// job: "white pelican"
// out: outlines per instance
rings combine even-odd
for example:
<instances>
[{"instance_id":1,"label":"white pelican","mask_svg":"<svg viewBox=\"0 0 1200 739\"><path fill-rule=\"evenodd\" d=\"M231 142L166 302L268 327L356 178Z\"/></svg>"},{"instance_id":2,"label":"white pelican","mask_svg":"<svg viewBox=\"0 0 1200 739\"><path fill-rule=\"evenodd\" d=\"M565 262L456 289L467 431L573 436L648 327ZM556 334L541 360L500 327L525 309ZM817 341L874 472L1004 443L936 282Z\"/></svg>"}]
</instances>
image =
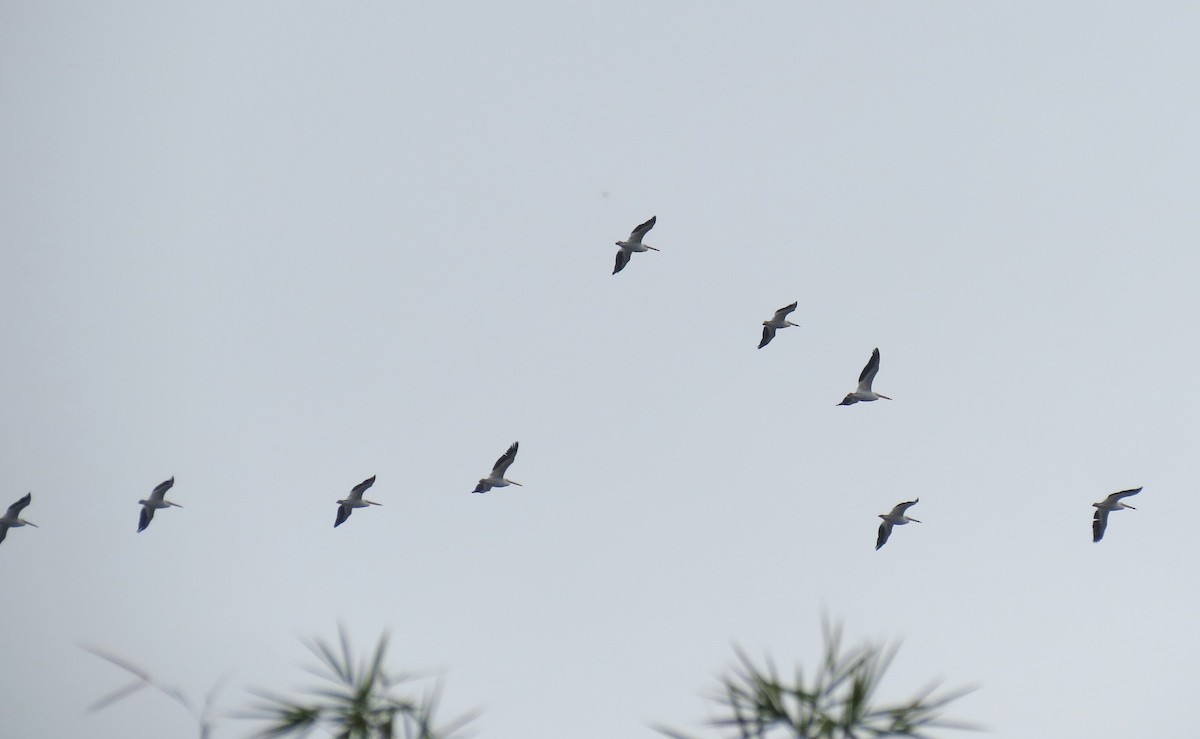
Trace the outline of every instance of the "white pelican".
<instances>
[{"instance_id":1,"label":"white pelican","mask_svg":"<svg viewBox=\"0 0 1200 739\"><path fill-rule=\"evenodd\" d=\"M382 505L379 503L362 499L363 493L375 483L376 475L369 478L356 485L352 489L348 498L336 501L339 505L334 527L339 526L349 517L353 509L367 507L371 505Z\"/></svg>"},{"instance_id":2,"label":"white pelican","mask_svg":"<svg viewBox=\"0 0 1200 739\"><path fill-rule=\"evenodd\" d=\"M156 509L171 507L182 507L181 505L164 499L164 495L174 484L173 475L169 480L162 482L154 488L149 499L137 501L143 506L140 516L138 531L139 533L148 527L153 518Z\"/></svg>"},{"instance_id":3,"label":"white pelican","mask_svg":"<svg viewBox=\"0 0 1200 739\"><path fill-rule=\"evenodd\" d=\"M1136 508L1124 502L1120 499L1138 494L1143 489L1139 487L1114 493L1107 496L1103 501L1091 504L1097 509L1094 515L1093 524L1093 542L1099 542L1105 533L1109 513L1116 510Z\"/></svg>"},{"instance_id":4,"label":"white pelican","mask_svg":"<svg viewBox=\"0 0 1200 739\"><path fill-rule=\"evenodd\" d=\"M633 252L643 252L649 250L659 250L655 247L642 243L642 239L648 231L652 229L656 222L656 215L635 228L626 241L617 241L616 245L620 247L617 253L613 274L620 272L628 263Z\"/></svg>"},{"instance_id":5,"label":"white pelican","mask_svg":"<svg viewBox=\"0 0 1200 739\"><path fill-rule=\"evenodd\" d=\"M506 472L513 462L518 450L518 442L514 442L496 462L491 472L487 477L480 479L473 493L485 493L495 487L502 487L510 485L522 486L520 483L503 478Z\"/></svg>"},{"instance_id":6,"label":"white pelican","mask_svg":"<svg viewBox=\"0 0 1200 739\"><path fill-rule=\"evenodd\" d=\"M872 383L879 369L880 359L879 349L875 348L869 361L860 374L858 386L856 390L848 394L839 405L851 405L858 402L870 402L881 398L890 400L891 398L877 393L872 390Z\"/></svg>"},{"instance_id":7,"label":"white pelican","mask_svg":"<svg viewBox=\"0 0 1200 739\"><path fill-rule=\"evenodd\" d=\"M899 503L887 514L878 515L883 521L879 527L877 541L875 549L881 548L887 541L894 525L902 525L912 522L921 522L904 514L906 510L919 502L919 498L912 501Z\"/></svg>"},{"instance_id":8,"label":"white pelican","mask_svg":"<svg viewBox=\"0 0 1200 739\"><path fill-rule=\"evenodd\" d=\"M0 517L0 543L5 539L8 529L23 526L32 526L36 528L36 525L17 516L31 501L31 492L27 494L8 507L6 513Z\"/></svg>"},{"instance_id":9,"label":"white pelican","mask_svg":"<svg viewBox=\"0 0 1200 739\"><path fill-rule=\"evenodd\" d=\"M774 314L772 318L762 323L764 327L762 337L758 348L760 349L766 346L774 337L777 329L798 325L786 319L788 315L797 308L797 301L778 310Z\"/></svg>"}]
</instances>

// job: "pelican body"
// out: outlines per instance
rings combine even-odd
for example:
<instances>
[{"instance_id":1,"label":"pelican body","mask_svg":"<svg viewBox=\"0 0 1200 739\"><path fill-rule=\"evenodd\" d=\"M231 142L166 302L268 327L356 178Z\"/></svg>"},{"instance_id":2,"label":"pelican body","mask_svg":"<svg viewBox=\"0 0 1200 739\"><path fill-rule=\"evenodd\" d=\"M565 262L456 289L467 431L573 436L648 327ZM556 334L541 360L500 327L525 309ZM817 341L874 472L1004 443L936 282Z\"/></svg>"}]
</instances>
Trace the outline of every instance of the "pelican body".
<instances>
[{"instance_id":1,"label":"pelican body","mask_svg":"<svg viewBox=\"0 0 1200 739\"><path fill-rule=\"evenodd\" d=\"M762 323L764 327L761 340L758 347L760 349L766 346L774 337L777 330L782 328L799 325L787 320L787 316L797 308L797 301L778 310L774 314L772 318Z\"/></svg>"},{"instance_id":2,"label":"pelican body","mask_svg":"<svg viewBox=\"0 0 1200 739\"><path fill-rule=\"evenodd\" d=\"M169 479L161 483L154 488L149 499L137 501L143 506L140 516L138 529L139 533L149 526L157 509L172 507L183 507L179 504L165 500L165 494L174 484L173 476Z\"/></svg>"},{"instance_id":3,"label":"pelican body","mask_svg":"<svg viewBox=\"0 0 1200 739\"><path fill-rule=\"evenodd\" d=\"M345 522L355 508L362 508L374 505L381 505L380 503L363 499L363 493L374 484L377 476L374 475L354 486L346 499L338 500L339 506L334 526L335 528Z\"/></svg>"},{"instance_id":4,"label":"pelican body","mask_svg":"<svg viewBox=\"0 0 1200 739\"><path fill-rule=\"evenodd\" d=\"M514 442L496 462L490 474L479 481L472 493L486 493L493 488L513 485L522 486L520 483L505 478L504 476L514 460L518 450L519 442Z\"/></svg>"},{"instance_id":5,"label":"pelican body","mask_svg":"<svg viewBox=\"0 0 1200 739\"><path fill-rule=\"evenodd\" d=\"M875 550L880 549L887 541L891 533L893 526L906 524L912 522L921 523L917 519L908 517L905 513L908 509L919 502L919 498L912 501L899 503L887 514L878 515L883 521L879 528Z\"/></svg>"},{"instance_id":6,"label":"pelican body","mask_svg":"<svg viewBox=\"0 0 1200 739\"><path fill-rule=\"evenodd\" d=\"M627 240L614 242L621 249L617 252L613 274L620 272L628 263L633 252L644 252L648 250L658 251L658 249L642 242L643 238L648 231L652 229L656 222L656 216L654 216L634 229Z\"/></svg>"},{"instance_id":7,"label":"pelican body","mask_svg":"<svg viewBox=\"0 0 1200 739\"><path fill-rule=\"evenodd\" d=\"M19 517L20 512L31 503L31 492L27 494L11 505L8 508L4 515L0 517L0 542L3 542L9 529L25 526L37 527L37 525L30 522Z\"/></svg>"},{"instance_id":8,"label":"pelican body","mask_svg":"<svg viewBox=\"0 0 1200 739\"><path fill-rule=\"evenodd\" d=\"M1139 488L1121 491L1109 495L1103 501L1091 504L1097 509L1094 515L1093 524L1093 542L1100 542L1105 532L1109 513L1117 510L1128 509L1137 510L1132 506L1127 504L1121 499L1138 494L1143 489Z\"/></svg>"},{"instance_id":9,"label":"pelican body","mask_svg":"<svg viewBox=\"0 0 1200 739\"><path fill-rule=\"evenodd\" d=\"M892 399L887 396L872 391L872 383L879 369L880 359L879 349L875 348L869 361L860 374L858 386L856 390L846 395L840 405L850 405L860 402L870 402L879 399Z\"/></svg>"}]
</instances>

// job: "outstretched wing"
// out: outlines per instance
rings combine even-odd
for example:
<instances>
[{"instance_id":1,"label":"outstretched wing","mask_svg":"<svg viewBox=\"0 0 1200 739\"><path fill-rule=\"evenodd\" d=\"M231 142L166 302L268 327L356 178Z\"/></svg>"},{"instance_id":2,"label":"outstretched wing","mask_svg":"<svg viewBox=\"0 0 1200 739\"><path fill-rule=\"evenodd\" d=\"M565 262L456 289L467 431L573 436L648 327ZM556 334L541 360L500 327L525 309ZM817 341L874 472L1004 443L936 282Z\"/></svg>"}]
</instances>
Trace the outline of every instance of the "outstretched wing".
<instances>
[{"instance_id":1,"label":"outstretched wing","mask_svg":"<svg viewBox=\"0 0 1200 739\"><path fill-rule=\"evenodd\" d=\"M335 523L334 526L335 528L345 522L352 513L352 508L344 505L339 505Z\"/></svg>"},{"instance_id":2,"label":"outstretched wing","mask_svg":"<svg viewBox=\"0 0 1200 739\"><path fill-rule=\"evenodd\" d=\"M878 532L877 540L875 548L877 550L881 548L887 541L891 533L892 525L886 522L880 524Z\"/></svg>"},{"instance_id":3,"label":"outstretched wing","mask_svg":"<svg viewBox=\"0 0 1200 739\"><path fill-rule=\"evenodd\" d=\"M879 349L875 348L869 361L860 374L858 389L859 392L870 392L873 381L879 369L880 359Z\"/></svg>"},{"instance_id":4,"label":"outstretched wing","mask_svg":"<svg viewBox=\"0 0 1200 739\"><path fill-rule=\"evenodd\" d=\"M138 533L142 532L149 525L153 518L154 514L154 509L148 506L143 506L141 512L139 520Z\"/></svg>"},{"instance_id":5,"label":"outstretched wing","mask_svg":"<svg viewBox=\"0 0 1200 739\"><path fill-rule=\"evenodd\" d=\"M650 219L633 229L628 240L629 243L640 243L647 232L652 229L656 222L656 216L652 216Z\"/></svg>"},{"instance_id":6,"label":"outstretched wing","mask_svg":"<svg viewBox=\"0 0 1200 739\"><path fill-rule=\"evenodd\" d=\"M631 257L631 253L624 249L619 249L616 255L616 259L613 273L614 275L622 270L628 263Z\"/></svg>"},{"instance_id":7,"label":"outstretched wing","mask_svg":"<svg viewBox=\"0 0 1200 739\"><path fill-rule=\"evenodd\" d=\"M27 494L8 507L5 517L8 518L16 518L19 513L31 503L31 493L27 493Z\"/></svg>"},{"instance_id":8,"label":"outstretched wing","mask_svg":"<svg viewBox=\"0 0 1200 739\"><path fill-rule=\"evenodd\" d=\"M1126 490L1114 493L1107 496L1105 502L1111 504L1123 498L1132 496L1138 494L1142 489L1140 486L1139 488Z\"/></svg>"},{"instance_id":9,"label":"outstretched wing","mask_svg":"<svg viewBox=\"0 0 1200 739\"><path fill-rule=\"evenodd\" d=\"M760 349L767 345L774 338L776 331L774 328L764 325L762 337L758 348Z\"/></svg>"},{"instance_id":10,"label":"outstretched wing","mask_svg":"<svg viewBox=\"0 0 1200 739\"><path fill-rule=\"evenodd\" d=\"M892 516L903 516L908 509L919 502L919 498L912 501L903 502L896 505L892 510L890 514Z\"/></svg>"},{"instance_id":11,"label":"outstretched wing","mask_svg":"<svg viewBox=\"0 0 1200 739\"><path fill-rule=\"evenodd\" d=\"M162 500L166 492L173 487L174 483L173 475L171 478L161 483L154 488L151 495L151 500Z\"/></svg>"},{"instance_id":12,"label":"outstretched wing","mask_svg":"<svg viewBox=\"0 0 1200 739\"><path fill-rule=\"evenodd\" d=\"M370 488L375 482L376 478L375 474L369 478L354 486L352 489L350 494L352 498L360 499L366 490Z\"/></svg>"},{"instance_id":13,"label":"outstretched wing","mask_svg":"<svg viewBox=\"0 0 1200 739\"><path fill-rule=\"evenodd\" d=\"M1093 542L1097 542L1101 540L1105 532L1108 518L1108 510L1098 508L1094 514L1093 525Z\"/></svg>"},{"instance_id":14,"label":"outstretched wing","mask_svg":"<svg viewBox=\"0 0 1200 739\"><path fill-rule=\"evenodd\" d=\"M502 478L515 459L518 449L518 442L514 442L500 458L496 462L493 468L492 475L498 477Z\"/></svg>"},{"instance_id":15,"label":"outstretched wing","mask_svg":"<svg viewBox=\"0 0 1200 739\"><path fill-rule=\"evenodd\" d=\"M786 319L788 315L796 309L799 301L797 301L776 311L772 320L777 321L782 321Z\"/></svg>"}]
</instances>

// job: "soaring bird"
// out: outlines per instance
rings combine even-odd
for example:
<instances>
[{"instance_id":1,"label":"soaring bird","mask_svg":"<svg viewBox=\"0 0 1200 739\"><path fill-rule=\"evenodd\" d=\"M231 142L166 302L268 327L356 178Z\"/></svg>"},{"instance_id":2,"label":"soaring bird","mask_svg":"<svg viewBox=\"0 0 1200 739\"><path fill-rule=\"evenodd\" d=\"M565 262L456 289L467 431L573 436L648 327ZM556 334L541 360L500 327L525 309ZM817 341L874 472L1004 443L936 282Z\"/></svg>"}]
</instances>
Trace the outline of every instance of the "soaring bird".
<instances>
[{"instance_id":1,"label":"soaring bird","mask_svg":"<svg viewBox=\"0 0 1200 739\"><path fill-rule=\"evenodd\" d=\"M880 549L887 541L894 525L902 525L912 522L921 522L916 519L908 517L905 513L907 509L919 502L919 498L912 501L899 503L887 514L878 515L883 521L879 527L877 541L875 549Z\"/></svg>"},{"instance_id":2,"label":"soaring bird","mask_svg":"<svg viewBox=\"0 0 1200 739\"><path fill-rule=\"evenodd\" d=\"M786 319L788 315L797 308L797 301L776 311L771 319L764 321L762 325L764 326L761 340L758 348L760 349L766 346L774 337L777 329L798 325Z\"/></svg>"},{"instance_id":3,"label":"soaring bird","mask_svg":"<svg viewBox=\"0 0 1200 739\"><path fill-rule=\"evenodd\" d=\"M613 274L620 272L628 263L633 252L644 252L648 250L659 250L655 247L642 243L642 239L648 231L652 229L656 222L656 215L645 222L634 228L627 241L617 241L616 245L620 247L617 253Z\"/></svg>"},{"instance_id":4,"label":"soaring bird","mask_svg":"<svg viewBox=\"0 0 1200 739\"><path fill-rule=\"evenodd\" d=\"M173 476L169 479L161 483L154 488L149 499L137 501L143 506L140 516L138 531L139 533L148 527L153 518L156 509L172 507L182 507L181 505L164 499L165 494L174 484Z\"/></svg>"},{"instance_id":5,"label":"soaring bird","mask_svg":"<svg viewBox=\"0 0 1200 739\"><path fill-rule=\"evenodd\" d=\"M880 354L879 349L875 348L870 359L860 374L858 386L856 390L848 394L839 405L851 405L858 402L870 402L881 398L890 400L891 398L877 393L872 390L872 383L879 369L880 361Z\"/></svg>"},{"instance_id":6,"label":"soaring bird","mask_svg":"<svg viewBox=\"0 0 1200 739\"><path fill-rule=\"evenodd\" d=\"M0 517L0 543L4 540L7 534L8 529L23 526L32 526L36 528L36 524L19 518L18 514L31 503L31 492L27 494L8 507L6 513Z\"/></svg>"},{"instance_id":7,"label":"soaring bird","mask_svg":"<svg viewBox=\"0 0 1200 739\"><path fill-rule=\"evenodd\" d=\"M495 487L502 487L510 485L522 486L517 482L505 479L504 475L515 459L518 449L518 442L514 442L496 462L490 474L479 481L472 493L485 493Z\"/></svg>"},{"instance_id":8,"label":"soaring bird","mask_svg":"<svg viewBox=\"0 0 1200 739\"><path fill-rule=\"evenodd\" d=\"M1097 509L1093 519L1093 543L1101 540L1105 532L1110 511L1136 508L1123 502L1122 499L1138 494L1143 488L1139 487L1114 493L1107 496L1103 501L1091 504Z\"/></svg>"},{"instance_id":9,"label":"soaring bird","mask_svg":"<svg viewBox=\"0 0 1200 739\"><path fill-rule=\"evenodd\" d=\"M354 486L346 499L338 500L339 506L334 527L341 525L351 514L353 509L367 507L371 505L382 505L379 503L362 499L363 493L374 484L377 476L374 475Z\"/></svg>"}]
</instances>

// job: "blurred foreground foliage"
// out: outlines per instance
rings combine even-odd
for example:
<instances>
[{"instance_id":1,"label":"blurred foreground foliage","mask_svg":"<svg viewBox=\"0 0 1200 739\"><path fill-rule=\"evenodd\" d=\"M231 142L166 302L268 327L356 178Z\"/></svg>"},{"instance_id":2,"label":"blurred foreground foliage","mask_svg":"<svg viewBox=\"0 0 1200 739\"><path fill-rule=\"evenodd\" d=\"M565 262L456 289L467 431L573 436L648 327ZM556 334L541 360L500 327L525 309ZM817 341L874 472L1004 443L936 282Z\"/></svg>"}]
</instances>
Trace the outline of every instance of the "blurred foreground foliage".
<instances>
[{"instance_id":1,"label":"blurred foreground foliage","mask_svg":"<svg viewBox=\"0 0 1200 739\"><path fill-rule=\"evenodd\" d=\"M944 707L972 690L968 688L937 694L937 684L929 685L907 701L888 704L877 701L876 692L896 653L896 646L869 642L843 649L841 628L823 624L824 652L822 661L807 680L803 668L796 666L792 680L783 679L769 658L760 666L735 646L736 664L719 678L719 689L709 699L718 706L718 715L707 723L726 737L741 739L874 739L880 737L931 739L930 729L974 730L974 726L941 718ZM393 673L384 668L389 638L384 633L369 654L356 658L345 629L340 627L335 645L315 638L306 645L318 662L305 670L322 681L291 698L268 690L251 689L257 703L237 715L266 725L253 735L261 739L308 735L315 730L338 739L453 739L478 715L473 712L439 725L435 722L442 689L441 680L408 673ZM187 708L198 724L200 739L210 739L212 704L219 682L198 709L183 691L163 684L122 658L92 647L84 648L135 676L134 681L95 702L89 710L99 710L145 687L153 687ZM656 726L656 731L672 739L695 739L677 730ZM423 685L415 694L399 695L397 688L419 682Z\"/></svg>"}]
</instances>

